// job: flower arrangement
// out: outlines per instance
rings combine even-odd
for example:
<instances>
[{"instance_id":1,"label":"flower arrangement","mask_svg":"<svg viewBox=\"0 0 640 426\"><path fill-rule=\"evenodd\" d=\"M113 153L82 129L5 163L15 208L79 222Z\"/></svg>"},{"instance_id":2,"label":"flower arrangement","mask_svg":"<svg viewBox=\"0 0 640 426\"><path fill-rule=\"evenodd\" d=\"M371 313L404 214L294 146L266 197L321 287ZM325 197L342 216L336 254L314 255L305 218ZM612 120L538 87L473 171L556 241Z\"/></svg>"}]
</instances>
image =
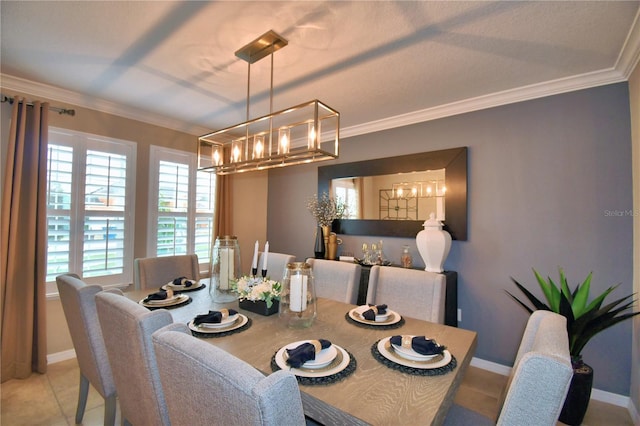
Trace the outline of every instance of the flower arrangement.
<instances>
[{"instance_id":1,"label":"flower arrangement","mask_svg":"<svg viewBox=\"0 0 640 426\"><path fill-rule=\"evenodd\" d=\"M281 283L268 278L243 276L237 280L232 282L231 288L236 294L237 292L239 300L262 301L266 302L267 308L271 308L274 300L279 300L281 292Z\"/></svg>"},{"instance_id":2,"label":"flower arrangement","mask_svg":"<svg viewBox=\"0 0 640 426\"><path fill-rule=\"evenodd\" d=\"M320 226L326 226L330 225L334 219L339 219L347 217L348 215L347 205L342 201L333 199L328 193L324 192L319 197L317 194L310 198L307 203L307 208L314 217Z\"/></svg>"}]
</instances>

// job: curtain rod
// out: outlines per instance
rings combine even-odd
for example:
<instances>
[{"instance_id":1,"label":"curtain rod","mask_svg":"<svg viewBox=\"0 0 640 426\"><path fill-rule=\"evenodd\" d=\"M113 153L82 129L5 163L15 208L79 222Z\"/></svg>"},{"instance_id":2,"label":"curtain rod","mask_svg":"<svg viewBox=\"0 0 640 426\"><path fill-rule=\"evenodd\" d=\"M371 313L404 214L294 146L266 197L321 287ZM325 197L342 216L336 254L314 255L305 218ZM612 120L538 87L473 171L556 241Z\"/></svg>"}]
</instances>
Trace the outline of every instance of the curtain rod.
<instances>
[{"instance_id":1,"label":"curtain rod","mask_svg":"<svg viewBox=\"0 0 640 426\"><path fill-rule=\"evenodd\" d=\"M68 109L50 106L49 110L56 112L62 115L64 114L72 116L75 116L75 110L73 109ZM0 103L2 103L9 102L7 103L12 104L14 103L14 99L3 94L0 99ZM25 103L29 106L33 106L33 103L28 101Z\"/></svg>"}]
</instances>

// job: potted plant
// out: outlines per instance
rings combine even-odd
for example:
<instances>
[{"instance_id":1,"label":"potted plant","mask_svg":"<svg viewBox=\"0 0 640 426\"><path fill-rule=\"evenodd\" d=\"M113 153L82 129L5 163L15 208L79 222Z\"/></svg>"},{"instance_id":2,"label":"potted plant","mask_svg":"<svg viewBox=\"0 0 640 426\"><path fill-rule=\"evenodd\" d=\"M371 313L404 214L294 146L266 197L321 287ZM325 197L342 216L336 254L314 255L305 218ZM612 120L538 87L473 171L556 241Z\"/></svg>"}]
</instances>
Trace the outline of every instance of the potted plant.
<instances>
[{"instance_id":1,"label":"potted plant","mask_svg":"<svg viewBox=\"0 0 640 426\"><path fill-rule=\"evenodd\" d=\"M231 284L232 291L238 294L239 303L239 307L266 316L278 313L281 290L281 283L268 278L243 276Z\"/></svg>"},{"instance_id":2,"label":"potted plant","mask_svg":"<svg viewBox=\"0 0 640 426\"><path fill-rule=\"evenodd\" d=\"M316 239L314 247L315 258L326 258L327 248L331 226L333 220L343 218L348 216L347 205L340 200L333 199L326 191L319 196L315 195L308 200L307 204L307 208L316 220L317 224Z\"/></svg>"},{"instance_id":3,"label":"potted plant","mask_svg":"<svg viewBox=\"0 0 640 426\"><path fill-rule=\"evenodd\" d=\"M604 299L616 289L618 285L609 287L602 293L589 302L590 285L592 278L591 272L582 283L577 285L573 291L570 290L564 271L559 269L560 281L559 286L550 278L545 279L534 269L536 279L546 299L546 304L537 298L515 279L511 279L532 305L533 309L512 294L506 292L530 313L534 310L550 310L566 317L569 342L569 347L574 374L559 420L567 425L577 425L581 424L587 409L590 397L593 379L593 369L582 361L582 350L592 337L604 330L620 322L639 314L640 312L631 313L626 311L631 308L634 302L629 295L616 300L603 306Z\"/></svg>"}]
</instances>

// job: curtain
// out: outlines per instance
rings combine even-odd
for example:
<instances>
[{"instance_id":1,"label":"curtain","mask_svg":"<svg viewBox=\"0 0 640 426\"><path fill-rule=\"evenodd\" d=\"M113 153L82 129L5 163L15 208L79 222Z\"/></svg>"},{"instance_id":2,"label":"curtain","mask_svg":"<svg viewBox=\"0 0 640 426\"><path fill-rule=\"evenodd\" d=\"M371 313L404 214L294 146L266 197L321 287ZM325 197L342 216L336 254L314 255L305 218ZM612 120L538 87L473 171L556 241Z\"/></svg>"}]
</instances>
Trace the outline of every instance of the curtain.
<instances>
[{"instance_id":1,"label":"curtain","mask_svg":"<svg viewBox=\"0 0 640 426\"><path fill-rule=\"evenodd\" d=\"M228 175L219 175L217 178L217 193L215 210L216 214L214 234L218 236L233 235L232 222L231 199L232 194L231 181L231 177Z\"/></svg>"},{"instance_id":2,"label":"curtain","mask_svg":"<svg viewBox=\"0 0 640 426\"><path fill-rule=\"evenodd\" d=\"M1 373L1 382L14 378L27 378L34 372L45 373L47 368L46 355L46 331L45 302L47 225L46 220L46 172L48 125L48 103L35 102L30 107L23 99L15 97L14 101L9 132L1 210L0 294L2 298L0 311Z\"/></svg>"}]
</instances>

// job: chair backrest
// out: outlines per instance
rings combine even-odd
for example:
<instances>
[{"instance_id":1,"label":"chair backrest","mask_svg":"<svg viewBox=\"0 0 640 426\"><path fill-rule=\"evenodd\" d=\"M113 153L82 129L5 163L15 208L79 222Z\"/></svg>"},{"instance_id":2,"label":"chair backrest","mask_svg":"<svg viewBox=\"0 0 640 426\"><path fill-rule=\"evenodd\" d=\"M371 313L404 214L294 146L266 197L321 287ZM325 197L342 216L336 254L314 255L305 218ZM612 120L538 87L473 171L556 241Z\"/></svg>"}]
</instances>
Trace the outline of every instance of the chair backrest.
<instances>
[{"instance_id":1,"label":"chair backrest","mask_svg":"<svg viewBox=\"0 0 640 426\"><path fill-rule=\"evenodd\" d=\"M286 267L288 263L295 262L295 256L283 253L269 252L267 260L267 275L273 280L280 282L282 281ZM258 266L258 275L260 275L263 263L263 257L264 253L260 251L259 255Z\"/></svg>"},{"instance_id":2,"label":"chair backrest","mask_svg":"<svg viewBox=\"0 0 640 426\"><path fill-rule=\"evenodd\" d=\"M374 304L387 304L390 309L402 315L431 322L444 324L445 311L446 277L441 274L419 270L375 265L371 268L367 293L367 303Z\"/></svg>"},{"instance_id":3,"label":"chair backrest","mask_svg":"<svg viewBox=\"0 0 640 426\"><path fill-rule=\"evenodd\" d=\"M497 424L502 425L524 424L539 425L555 425L559 417L573 374L569 350L566 320L564 316L549 311L539 310L533 312L528 321L506 389Z\"/></svg>"},{"instance_id":4,"label":"chair backrest","mask_svg":"<svg viewBox=\"0 0 640 426\"><path fill-rule=\"evenodd\" d=\"M153 338L161 380L167 395L172 396L166 399L172 426L237 425L255 426L260 425L304 425L305 421L299 388L294 375L288 371L281 370L266 376L242 360L211 344L196 338L187 333L162 329L154 334Z\"/></svg>"},{"instance_id":5,"label":"chair backrest","mask_svg":"<svg viewBox=\"0 0 640 426\"><path fill-rule=\"evenodd\" d=\"M81 374L85 376L96 390L106 399L115 394L116 390L104 340L97 315L95 298L96 294L104 290L99 285L87 285L76 274L68 274L55 277L62 306L74 347Z\"/></svg>"},{"instance_id":6,"label":"chair backrest","mask_svg":"<svg viewBox=\"0 0 640 426\"><path fill-rule=\"evenodd\" d=\"M316 296L351 304L357 303L361 272L361 268L360 264L329 260L308 258L307 261L312 267Z\"/></svg>"},{"instance_id":7,"label":"chair backrest","mask_svg":"<svg viewBox=\"0 0 640 426\"><path fill-rule=\"evenodd\" d=\"M182 255L148 258L139 258L134 260L134 284L136 289L154 288L158 288L168 283L174 279L183 276L189 279L196 280L200 280L198 255L194 254Z\"/></svg>"},{"instance_id":8,"label":"chair backrest","mask_svg":"<svg viewBox=\"0 0 640 426\"><path fill-rule=\"evenodd\" d=\"M133 425L169 425L168 414L156 363L156 359L151 337L153 332L167 325L188 329L185 324L174 324L171 314L166 310L158 310L150 311L133 301L123 296L103 292L96 296L97 311L114 377L123 418Z\"/></svg>"}]
</instances>

